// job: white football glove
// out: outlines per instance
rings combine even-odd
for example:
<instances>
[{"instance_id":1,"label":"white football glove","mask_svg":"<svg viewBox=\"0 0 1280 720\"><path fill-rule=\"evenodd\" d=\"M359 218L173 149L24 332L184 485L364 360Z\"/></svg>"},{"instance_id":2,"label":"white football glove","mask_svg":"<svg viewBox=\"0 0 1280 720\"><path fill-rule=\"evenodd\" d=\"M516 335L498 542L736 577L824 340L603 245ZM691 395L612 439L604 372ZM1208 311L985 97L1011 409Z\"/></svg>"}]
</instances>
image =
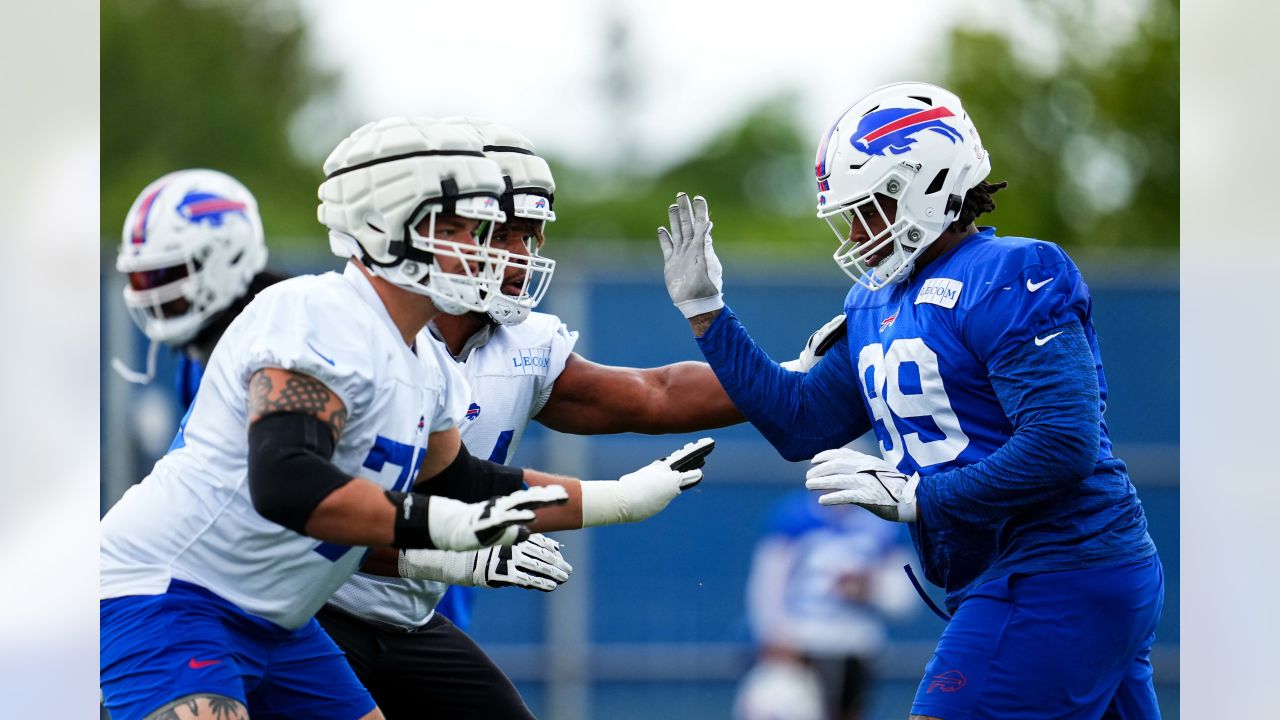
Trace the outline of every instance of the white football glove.
<instances>
[{"instance_id":1,"label":"white football glove","mask_svg":"<svg viewBox=\"0 0 1280 720\"><path fill-rule=\"evenodd\" d=\"M533 522L537 508L568 503L568 493L561 485L547 485L517 491L505 496L496 496L484 502L466 503L439 496L431 496L428 508L428 529L432 543L439 549L459 551L473 550L494 545L510 545L525 540L530 534L523 524Z\"/></svg>"},{"instance_id":2,"label":"white football glove","mask_svg":"<svg viewBox=\"0 0 1280 720\"><path fill-rule=\"evenodd\" d=\"M808 372L821 358L829 348L847 332L845 325L847 318L845 314L841 313L812 333L798 358L780 363L782 367L795 372Z\"/></svg>"},{"instance_id":3,"label":"white football glove","mask_svg":"<svg viewBox=\"0 0 1280 720\"><path fill-rule=\"evenodd\" d=\"M488 588L512 586L550 592L569 579L572 568L561 556L559 543L543 535L534 533L526 540L511 546L498 546L463 553L437 550L405 550L400 552L398 564L400 577L438 581L453 585Z\"/></svg>"},{"instance_id":4,"label":"white football glove","mask_svg":"<svg viewBox=\"0 0 1280 720\"><path fill-rule=\"evenodd\" d=\"M679 193L675 204L669 207L670 232L663 226L657 230L664 261L664 277L669 294L673 302L686 319L724 307L722 292L722 267L714 251L710 232L712 227L705 199L698 195L692 202L685 193Z\"/></svg>"},{"instance_id":5,"label":"white football glove","mask_svg":"<svg viewBox=\"0 0 1280 720\"><path fill-rule=\"evenodd\" d=\"M818 498L821 505L856 504L887 520L902 522L915 522L917 515L915 492L919 482L919 475L906 476L882 459L846 448L838 448L821 452L812 458L813 465L806 475L806 487L810 490L831 490Z\"/></svg>"},{"instance_id":6,"label":"white football glove","mask_svg":"<svg viewBox=\"0 0 1280 720\"><path fill-rule=\"evenodd\" d=\"M649 518L664 509L675 496L701 482L705 457L714 449L715 443L711 438L702 438L684 446L672 454L615 480L581 482L583 527L635 522Z\"/></svg>"}]
</instances>

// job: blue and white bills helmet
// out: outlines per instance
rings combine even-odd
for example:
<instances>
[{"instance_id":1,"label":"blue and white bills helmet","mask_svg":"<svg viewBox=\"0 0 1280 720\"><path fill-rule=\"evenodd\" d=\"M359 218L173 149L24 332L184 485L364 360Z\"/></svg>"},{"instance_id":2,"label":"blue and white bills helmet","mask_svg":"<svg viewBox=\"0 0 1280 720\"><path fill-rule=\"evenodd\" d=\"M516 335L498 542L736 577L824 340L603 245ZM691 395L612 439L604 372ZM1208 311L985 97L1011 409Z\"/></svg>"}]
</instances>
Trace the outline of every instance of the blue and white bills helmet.
<instances>
[{"instance_id":1,"label":"blue and white bills helmet","mask_svg":"<svg viewBox=\"0 0 1280 720\"><path fill-rule=\"evenodd\" d=\"M912 82L883 86L854 103L823 136L815 162L818 195L817 214L828 221L841 244L832 258L852 278L873 291L910 277L916 258L958 218L967 192L987 176L992 166L975 127L955 94L931 84ZM869 239L855 243L848 239L857 222ZM897 205L891 222L884 205L886 197ZM873 224L884 228L877 233L871 232Z\"/></svg>"},{"instance_id":2,"label":"blue and white bills helmet","mask_svg":"<svg viewBox=\"0 0 1280 720\"><path fill-rule=\"evenodd\" d=\"M213 317L247 292L252 278L264 269L268 255L256 200L245 186L227 174L210 169L188 169L170 173L149 184L135 200L125 220L116 266L129 279L122 295L134 321L151 340L179 347L192 341Z\"/></svg>"}]
</instances>

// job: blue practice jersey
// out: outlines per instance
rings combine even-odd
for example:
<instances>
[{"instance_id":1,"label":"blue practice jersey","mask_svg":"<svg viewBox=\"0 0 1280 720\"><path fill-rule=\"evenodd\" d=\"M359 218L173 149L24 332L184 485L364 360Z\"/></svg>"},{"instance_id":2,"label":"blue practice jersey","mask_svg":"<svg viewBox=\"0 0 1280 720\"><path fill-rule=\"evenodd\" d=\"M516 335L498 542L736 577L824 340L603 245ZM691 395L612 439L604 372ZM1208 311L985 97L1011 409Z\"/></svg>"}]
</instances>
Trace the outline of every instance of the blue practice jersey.
<instances>
[{"instance_id":1,"label":"blue practice jersey","mask_svg":"<svg viewBox=\"0 0 1280 720\"><path fill-rule=\"evenodd\" d=\"M1089 291L1075 264L1057 244L1032 239L996 236L993 228L985 228L938 258L908 281L874 292L856 284L846 297L849 354L884 458L905 473L928 477L984 460L1010 441L1014 427L992 386L991 369L1032 342L1038 346L1052 341L1055 331L1074 321L1082 326L1097 372L1099 414L1105 407L1107 388L1092 318ZM1080 568L1143 557L1153 552L1141 507L1122 462L1114 456L1105 421L1101 421L1094 472L1080 483L1044 497L1042 501L990 522L958 525L912 523L927 577L955 594L979 580L1019 571Z\"/></svg>"},{"instance_id":2,"label":"blue practice jersey","mask_svg":"<svg viewBox=\"0 0 1280 720\"><path fill-rule=\"evenodd\" d=\"M846 298L847 333L808 374L788 372L768 359L727 309L697 341L734 403L786 458L797 460L843 444L873 428L884 458L906 474L920 473L919 518L910 528L928 580L947 589L949 607L956 607L970 588L988 579L1018 573L1076 569L1136 561L1154 553L1142 509L1123 463L1115 457L1101 414L1107 393L1088 290L1074 263L1057 245L1039 240L996 236L993 228L982 228L903 282L874 292L855 285Z\"/></svg>"}]
</instances>

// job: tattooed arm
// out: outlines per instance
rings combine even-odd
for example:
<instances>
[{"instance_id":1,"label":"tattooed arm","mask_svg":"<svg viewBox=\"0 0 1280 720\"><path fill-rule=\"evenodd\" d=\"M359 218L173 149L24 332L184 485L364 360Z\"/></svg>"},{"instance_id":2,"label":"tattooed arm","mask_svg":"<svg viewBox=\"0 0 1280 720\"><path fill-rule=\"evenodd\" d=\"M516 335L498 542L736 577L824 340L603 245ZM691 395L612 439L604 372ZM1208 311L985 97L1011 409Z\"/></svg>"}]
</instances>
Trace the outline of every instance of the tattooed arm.
<instances>
[{"instance_id":1,"label":"tattooed arm","mask_svg":"<svg viewBox=\"0 0 1280 720\"><path fill-rule=\"evenodd\" d=\"M263 516L306 535L330 542L354 545L390 545L393 540L396 511L380 486L369 480L344 474L329 462L345 427L348 411L341 399L321 382L310 376L275 368L264 368L254 373L249 380L248 409L250 444L250 488L255 507Z\"/></svg>"}]
</instances>

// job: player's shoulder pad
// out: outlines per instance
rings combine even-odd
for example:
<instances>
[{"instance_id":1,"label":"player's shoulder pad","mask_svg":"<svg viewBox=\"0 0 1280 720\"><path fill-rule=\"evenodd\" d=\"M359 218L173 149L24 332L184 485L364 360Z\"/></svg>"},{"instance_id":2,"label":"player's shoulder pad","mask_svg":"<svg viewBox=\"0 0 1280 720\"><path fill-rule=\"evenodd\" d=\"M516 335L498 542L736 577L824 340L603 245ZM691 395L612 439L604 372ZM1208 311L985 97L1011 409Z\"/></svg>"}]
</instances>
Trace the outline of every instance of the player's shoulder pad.
<instances>
[{"instance_id":1,"label":"player's shoulder pad","mask_svg":"<svg viewBox=\"0 0 1280 720\"><path fill-rule=\"evenodd\" d=\"M1073 294L1080 283L1080 273L1075 264L1062 248L1053 242L1016 236L991 236L977 243L967 252L957 258L960 262L948 265L945 276L963 284L958 305L963 309L971 308L996 295L1015 291L1038 293L1043 297L1059 296Z\"/></svg>"},{"instance_id":2,"label":"player's shoulder pad","mask_svg":"<svg viewBox=\"0 0 1280 720\"><path fill-rule=\"evenodd\" d=\"M282 281L262 290L236 320L223 341L239 342L245 376L262 367L278 367L316 377L337 393L351 410L368 395L367 388L386 364L384 355L389 355L390 341L378 338L377 333L385 333L384 322L368 304L362 300L356 290L337 273L305 275Z\"/></svg>"},{"instance_id":3,"label":"player's shoulder pad","mask_svg":"<svg viewBox=\"0 0 1280 720\"><path fill-rule=\"evenodd\" d=\"M550 347L557 337L565 338L572 337L575 341L579 333L575 331L570 331L559 317L553 314L531 311L524 321L517 325L505 326L500 326L498 332L506 335L510 342L525 347Z\"/></svg>"},{"instance_id":4,"label":"player's shoulder pad","mask_svg":"<svg viewBox=\"0 0 1280 720\"><path fill-rule=\"evenodd\" d=\"M847 312L851 310L861 310L881 308L896 301L892 293L885 290L871 291L855 281L846 295L844 303L844 308Z\"/></svg>"}]
</instances>

